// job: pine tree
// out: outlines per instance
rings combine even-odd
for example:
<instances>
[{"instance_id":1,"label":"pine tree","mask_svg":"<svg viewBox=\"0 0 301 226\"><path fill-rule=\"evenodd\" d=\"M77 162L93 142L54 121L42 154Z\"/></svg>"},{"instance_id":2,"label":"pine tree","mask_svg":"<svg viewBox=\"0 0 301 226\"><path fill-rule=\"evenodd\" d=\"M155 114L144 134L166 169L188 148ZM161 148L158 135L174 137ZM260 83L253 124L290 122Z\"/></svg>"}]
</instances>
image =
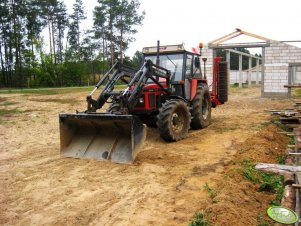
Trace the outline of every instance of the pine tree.
<instances>
[{"instance_id":1,"label":"pine tree","mask_svg":"<svg viewBox=\"0 0 301 226\"><path fill-rule=\"evenodd\" d=\"M122 62L123 59L123 54L124 50L128 47L129 43L134 40L133 36L137 31L134 27L141 24L145 14L143 11L140 15L138 9L140 5L139 0L98 0L99 5L95 7L94 12L94 25L97 29L97 32L101 33L103 36L105 35L109 41L110 52L111 58L111 64L113 64L115 60L115 53L116 49L119 49L119 55Z\"/></svg>"},{"instance_id":2,"label":"pine tree","mask_svg":"<svg viewBox=\"0 0 301 226\"><path fill-rule=\"evenodd\" d=\"M58 4L54 15L55 17L54 24L56 32L55 37L56 35L56 43L55 43L58 49L58 52L57 57L59 62L62 63L63 63L63 42L65 31L69 23L66 6L65 6L64 2L58 2Z\"/></svg>"},{"instance_id":3,"label":"pine tree","mask_svg":"<svg viewBox=\"0 0 301 226\"><path fill-rule=\"evenodd\" d=\"M82 0L76 0L73 6L73 14L69 17L71 18L71 22L69 26L69 30L68 34L69 38L69 43L71 50L76 52L76 60L79 62L81 60L80 43L80 37L81 33L80 28L80 24L86 17L84 11L83 3Z\"/></svg>"},{"instance_id":4,"label":"pine tree","mask_svg":"<svg viewBox=\"0 0 301 226\"><path fill-rule=\"evenodd\" d=\"M125 0L121 0L121 1L118 8L117 19L116 28L118 33L119 33L118 37L119 45L119 56L122 63L123 59L123 52L128 46L130 42L134 41L133 35L137 33L135 26L140 25L141 25L144 18L145 12L143 11L140 15L138 11L140 4L138 0L133 0L129 1Z\"/></svg>"}]
</instances>

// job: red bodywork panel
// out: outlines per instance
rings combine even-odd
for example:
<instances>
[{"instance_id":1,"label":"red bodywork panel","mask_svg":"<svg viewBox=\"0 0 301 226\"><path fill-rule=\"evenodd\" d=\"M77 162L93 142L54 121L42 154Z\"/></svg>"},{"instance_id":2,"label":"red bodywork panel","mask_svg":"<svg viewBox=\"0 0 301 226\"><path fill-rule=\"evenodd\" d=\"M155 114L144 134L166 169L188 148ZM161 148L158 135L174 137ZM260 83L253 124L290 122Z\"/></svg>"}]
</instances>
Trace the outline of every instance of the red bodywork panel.
<instances>
[{"instance_id":1,"label":"red bodywork panel","mask_svg":"<svg viewBox=\"0 0 301 226\"><path fill-rule=\"evenodd\" d=\"M139 104L132 110L143 111L147 111L156 110L157 108L157 106L156 105L158 96L165 92L161 91L161 87L154 83L153 83L145 86L144 89L143 94L141 98L144 98L144 102L143 106L139 106ZM167 86L165 82L163 83L159 80L163 87L166 88L167 88ZM154 99L150 100L151 96Z\"/></svg>"}]
</instances>

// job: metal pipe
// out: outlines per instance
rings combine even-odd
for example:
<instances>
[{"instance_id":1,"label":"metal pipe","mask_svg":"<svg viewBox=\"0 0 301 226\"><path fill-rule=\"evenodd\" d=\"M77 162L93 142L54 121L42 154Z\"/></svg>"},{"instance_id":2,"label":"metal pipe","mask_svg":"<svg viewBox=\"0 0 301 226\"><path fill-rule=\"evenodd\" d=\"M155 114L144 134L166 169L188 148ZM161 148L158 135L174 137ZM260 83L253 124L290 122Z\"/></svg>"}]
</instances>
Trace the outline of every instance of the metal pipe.
<instances>
[{"instance_id":1,"label":"metal pipe","mask_svg":"<svg viewBox=\"0 0 301 226\"><path fill-rule=\"evenodd\" d=\"M157 52L156 65L158 65L159 67L160 63L160 59L159 55L160 51L160 42L158 39L157 44Z\"/></svg>"}]
</instances>

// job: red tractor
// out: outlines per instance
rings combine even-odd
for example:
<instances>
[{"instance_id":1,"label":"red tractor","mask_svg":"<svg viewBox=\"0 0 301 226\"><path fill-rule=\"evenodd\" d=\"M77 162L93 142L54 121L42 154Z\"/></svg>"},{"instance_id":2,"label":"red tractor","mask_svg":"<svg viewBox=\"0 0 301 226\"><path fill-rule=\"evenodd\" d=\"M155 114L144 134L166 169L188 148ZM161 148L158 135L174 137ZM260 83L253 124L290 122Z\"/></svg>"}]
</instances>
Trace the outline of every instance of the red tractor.
<instances>
[{"instance_id":1,"label":"red tractor","mask_svg":"<svg viewBox=\"0 0 301 226\"><path fill-rule=\"evenodd\" d=\"M60 125L61 153L66 157L88 158L106 160L121 163L132 163L137 153L138 148L145 138L146 133L144 124L150 127L157 127L161 137L168 142L181 140L186 137L189 129L201 129L207 127L211 120L211 108L228 101L228 86L227 65L219 56L214 59L212 90L210 93L205 72L205 58L203 58L204 64L204 76L201 71L200 54L186 51L183 45L175 45L161 46L159 44L155 47L143 47L144 63L138 71L117 62L112 67L102 78L87 98L87 111L74 114L60 114ZM120 81L128 86L124 91L113 90ZM102 84L104 87L96 99L91 98L93 94ZM105 103L110 103L109 108L103 113L95 112L103 107Z\"/></svg>"}]
</instances>

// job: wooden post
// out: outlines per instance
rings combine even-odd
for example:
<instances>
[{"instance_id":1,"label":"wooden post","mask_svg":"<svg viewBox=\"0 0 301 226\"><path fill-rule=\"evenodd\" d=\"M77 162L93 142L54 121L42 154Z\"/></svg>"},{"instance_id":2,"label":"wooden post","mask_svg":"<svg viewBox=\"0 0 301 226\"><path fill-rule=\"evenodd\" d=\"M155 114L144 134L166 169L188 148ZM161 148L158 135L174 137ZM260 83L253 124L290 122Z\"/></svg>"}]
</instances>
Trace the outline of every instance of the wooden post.
<instances>
[{"instance_id":1,"label":"wooden post","mask_svg":"<svg viewBox=\"0 0 301 226\"><path fill-rule=\"evenodd\" d=\"M239 87L242 88L242 81L243 83L242 79L243 81L242 68L242 56L240 53L239 58Z\"/></svg>"}]
</instances>

